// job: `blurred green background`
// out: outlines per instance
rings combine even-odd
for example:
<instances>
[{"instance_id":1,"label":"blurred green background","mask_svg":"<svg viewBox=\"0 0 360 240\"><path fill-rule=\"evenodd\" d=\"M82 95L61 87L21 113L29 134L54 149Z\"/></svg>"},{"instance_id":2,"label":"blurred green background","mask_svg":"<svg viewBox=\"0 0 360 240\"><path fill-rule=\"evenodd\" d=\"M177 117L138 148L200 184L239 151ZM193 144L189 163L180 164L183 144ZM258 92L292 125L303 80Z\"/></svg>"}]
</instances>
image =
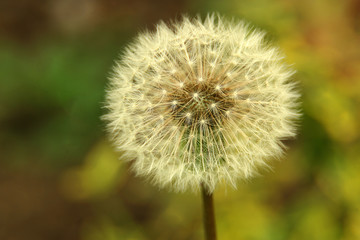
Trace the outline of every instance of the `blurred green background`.
<instances>
[{"instance_id":1,"label":"blurred green background","mask_svg":"<svg viewBox=\"0 0 360 240\"><path fill-rule=\"evenodd\" d=\"M215 193L215 200L219 239L270 240L360 240L360 2L356 0L299 0L222 0L182 0L174 2L163 0L45 0L0 0L0 240L73 240L203 239L200 196L192 193L172 193L152 186L141 178L134 177L127 164L122 163L107 140L101 116L104 112L103 105L106 83L114 60L139 30L150 29L161 19L167 20L177 18L183 13L196 14L216 11L230 18L244 18L269 32L269 37L287 54L287 60L297 71L295 78L301 83L303 114L298 139L286 142L289 148L284 159L272 163L273 171L263 171L261 176L239 185L237 190L221 185Z\"/></svg>"}]
</instances>

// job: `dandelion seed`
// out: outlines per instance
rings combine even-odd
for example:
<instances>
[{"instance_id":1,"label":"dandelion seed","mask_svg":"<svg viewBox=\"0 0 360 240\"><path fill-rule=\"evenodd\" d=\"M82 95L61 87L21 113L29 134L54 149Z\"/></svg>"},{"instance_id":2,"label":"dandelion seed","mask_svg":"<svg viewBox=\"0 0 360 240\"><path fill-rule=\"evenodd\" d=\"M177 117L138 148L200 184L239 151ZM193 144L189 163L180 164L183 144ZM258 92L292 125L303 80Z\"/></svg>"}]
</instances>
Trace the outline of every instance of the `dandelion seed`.
<instances>
[{"instance_id":1,"label":"dandelion seed","mask_svg":"<svg viewBox=\"0 0 360 240\"><path fill-rule=\"evenodd\" d=\"M263 38L264 34L241 21L237 23L224 21L221 17L210 15L205 20L185 18L171 26L162 23L157 26L157 31L142 33L127 49L122 60L116 64L107 96L108 113L104 117L108 123L108 128L118 150L126 153L125 157L133 162L133 168L138 175L148 176L157 186L168 186L177 191L189 189L197 190L201 182L212 193L219 182L225 182L234 185L238 179L245 179L254 175L259 167L265 166L271 158L279 158L283 151L282 139L295 136L295 121L298 117L298 100L299 96L291 79L293 72L282 60L283 56L276 48L268 45Z\"/></svg>"}]
</instances>

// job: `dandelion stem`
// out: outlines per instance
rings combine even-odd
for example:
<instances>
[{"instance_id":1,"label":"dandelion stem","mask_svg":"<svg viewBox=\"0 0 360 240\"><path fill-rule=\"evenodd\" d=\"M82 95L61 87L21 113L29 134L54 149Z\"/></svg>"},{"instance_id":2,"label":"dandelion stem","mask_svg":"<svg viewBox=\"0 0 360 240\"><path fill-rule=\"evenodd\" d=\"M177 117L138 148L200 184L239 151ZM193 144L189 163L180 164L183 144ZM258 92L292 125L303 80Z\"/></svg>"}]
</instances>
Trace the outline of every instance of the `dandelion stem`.
<instances>
[{"instance_id":1,"label":"dandelion stem","mask_svg":"<svg viewBox=\"0 0 360 240\"><path fill-rule=\"evenodd\" d=\"M204 228L206 240L216 240L216 228L214 210L213 198L213 194L208 192L204 184L201 184L202 197L203 203L203 218Z\"/></svg>"}]
</instances>

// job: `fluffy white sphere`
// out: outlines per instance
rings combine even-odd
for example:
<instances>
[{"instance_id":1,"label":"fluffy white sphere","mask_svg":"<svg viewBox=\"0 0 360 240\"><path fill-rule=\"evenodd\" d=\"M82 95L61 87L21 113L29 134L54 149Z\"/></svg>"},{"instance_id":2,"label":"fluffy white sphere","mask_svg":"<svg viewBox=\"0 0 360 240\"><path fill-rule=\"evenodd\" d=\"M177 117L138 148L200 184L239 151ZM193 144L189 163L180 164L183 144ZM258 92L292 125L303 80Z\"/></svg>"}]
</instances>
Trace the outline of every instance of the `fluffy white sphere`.
<instances>
[{"instance_id":1,"label":"fluffy white sphere","mask_svg":"<svg viewBox=\"0 0 360 240\"><path fill-rule=\"evenodd\" d=\"M169 26L163 23L158 24L155 32L141 33L126 50L121 60L115 66L107 96L107 106L108 112L105 116L109 130L117 148L126 154L123 158L133 161L133 168L137 174L147 176L158 186L170 186L178 192L190 188L194 190L199 188L200 183L204 184L209 192L213 191L218 182L226 182L235 186L237 179L246 179L253 175L260 166L265 166L268 159L281 156L284 148L281 140L294 136L294 121L298 116L297 106L299 96L290 78L293 72L282 60L283 56L279 53L278 49L268 45L264 40L264 33L250 27L244 22L228 22L212 14L203 21L199 18L189 19L185 17L180 21Z\"/></svg>"}]
</instances>

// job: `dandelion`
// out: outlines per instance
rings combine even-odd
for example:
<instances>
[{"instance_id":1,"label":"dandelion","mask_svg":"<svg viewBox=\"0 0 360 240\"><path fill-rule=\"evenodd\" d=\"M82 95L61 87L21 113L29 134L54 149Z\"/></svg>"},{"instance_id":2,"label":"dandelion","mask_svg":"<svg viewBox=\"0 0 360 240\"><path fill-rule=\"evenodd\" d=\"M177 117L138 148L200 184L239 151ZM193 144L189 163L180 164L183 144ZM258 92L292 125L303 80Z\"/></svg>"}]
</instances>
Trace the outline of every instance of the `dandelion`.
<instances>
[{"instance_id":1,"label":"dandelion","mask_svg":"<svg viewBox=\"0 0 360 240\"><path fill-rule=\"evenodd\" d=\"M107 106L108 112L104 117L108 123L108 129L118 150L125 153L124 158L131 160L134 171L139 175L146 176L160 187L169 186L175 191L196 190L201 187L204 207L204 225L207 239L216 239L215 223L212 193L219 182L228 183L235 187L238 179L247 179L256 174L258 169L266 166L269 159L278 158L282 155L284 147L282 140L295 136L295 121L299 115L297 109L299 96L291 79L293 71L282 61L283 57L277 48L269 45L264 39L265 33L252 28L245 22L228 22L215 15L209 15L203 22L200 18L190 19L185 17L179 22L168 25L162 22L158 24L155 32L147 32L140 34L126 50L121 60L115 66L107 96Z\"/></svg>"},{"instance_id":2,"label":"dandelion","mask_svg":"<svg viewBox=\"0 0 360 240\"><path fill-rule=\"evenodd\" d=\"M164 23L158 24L155 32L147 32L140 34L126 50L122 58L115 66L107 96L107 105L108 113L104 116L108 123L108 129L118 150L125 153L125 158L131 160L134 171L139 175L148 177L157 185L161 187L168 186L176 191L195 190L202 184L207 193L212 193L219 182L228 183L235 187L237 180L249 178L257 173L258 169L267 165L269 159L280 157L284 148L282 140L296 135L294 121L298 117L297 104L299 96L291 79L293 71L282 61L283 57L277 48L270 46L264 39L264 33L252 28L245 22L228 22L216 15L209 15L203 22L200 18L190 19L185 17L179 22L168 25Z\"/></svg>"}]
</instances>

